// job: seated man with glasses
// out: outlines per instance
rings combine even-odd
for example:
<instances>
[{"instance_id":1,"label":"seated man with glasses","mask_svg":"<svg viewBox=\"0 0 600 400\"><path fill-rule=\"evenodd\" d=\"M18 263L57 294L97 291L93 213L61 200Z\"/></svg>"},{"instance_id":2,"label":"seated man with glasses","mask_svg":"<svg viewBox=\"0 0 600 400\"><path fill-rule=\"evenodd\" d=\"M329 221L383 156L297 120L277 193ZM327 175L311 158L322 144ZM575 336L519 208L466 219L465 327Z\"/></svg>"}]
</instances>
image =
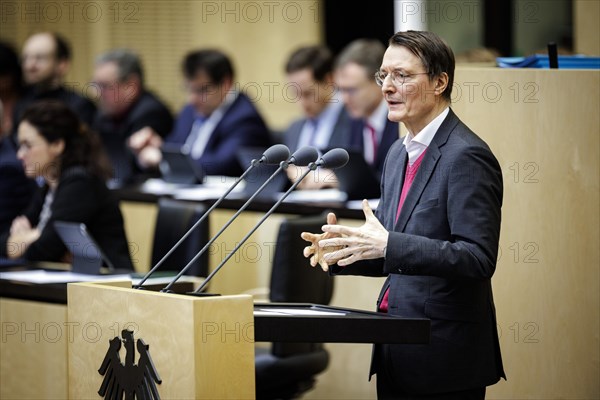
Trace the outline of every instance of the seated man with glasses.
<instances>
[{"instance_id":1,"label":"seated man with glasses","mask_svg":"<svg viewBox=\"0 0 600 400\"><path fill-rule=\"evenodd\" d=\"M335 147L348 147L351 120L340 99L333 81L333 68L334 58L330 50L326 46L314 45L301 47L294 51L288 59L285 68L288 83L295 92L295 98L301 107L303 116L293 121L283 135L283 141L289 148L292 153L303 146L313 146L322 152ZM312 172L298 184L298 189L318 189L338 186L335 175L332 171L320 169ZM298 167L290 165L287 170L289 179L294 182L302 175L306 167Z\"/></svg>"},{"instance_id":2,"label":"seated man with glasses","mask_svg":"<svg viewBox=\"0 0 600 400\"><path fill-rule=\"evenodd\" d=\"M346 46L337 58L335 68L335 81L344 104L348 112L355 120L352 124L350 132L350 148L362 150L365 159L380 176L383 169L383 162L390 147L399 137L399 125L395 122L390 121L387 116L387 106L382 94L381 89L373 78L373 73L379 69L385 50L384 46L380 42L375 40L359 39Z\"/></svg>"},{"instance_id":3,"label":"seated man with glasses","mask_svg":"<svg viewBox=\"0 0 600 400\"><path fill-rule=\"evenodd\" d=\"M178 116L173 131L165 138L164 142L185 146L193 160L208 175L240 176L244 170L237 160L236 154L241 147L268 147L271 142L269 130L251 100L243 93L236 90L234 84L234 72L232 64L228 57L218 50L207 49L189 53L184 59L183 70L189 101ZM147 146L140 154L140 159L147 165L157 166L162 158L160 150L161 140L155 140L152 146Z\"/></svg>"},{"instance_id":4,"label":"seated man with glasses","mask_svg":"<svg viewBox=\"0 0 600 400\"><path fill-rule=\"evenodd\" d=\"M117 184L125 183L145 176L146 165L139 157L140 150L149 143L138 144L133 138L140 136L154 137L158 138L163 137L171 131L173 124L173 118L170 112L160 99L144 87L144 77L142 65L138 56L130 50L122 49L115 49L99 56L96 62L93 80L95 85L99 91L99 111L93 123L93 128L100 136L114 168L114 177Z\"/></svg>"},{"instance_id":5,"label":"seated man with glasses","mask_svg":"<svg viewBox=\"0 0 600 400\"><path fill-rule=\"evenodd\" d=\"M96 108L93 102L65 85L64 79L71 66L71 49L69 43L60 35L54 32L40 32L30 36L25 42L22 49L21 64L23 80L26 85L25 91L15 105L12 115L13 125L11 129L16 142L17 127L26 108L35 102L42 100L58 100L64 103L79 116L81 120L90 126L96 112Z\"/></svg>"}]
</instances>

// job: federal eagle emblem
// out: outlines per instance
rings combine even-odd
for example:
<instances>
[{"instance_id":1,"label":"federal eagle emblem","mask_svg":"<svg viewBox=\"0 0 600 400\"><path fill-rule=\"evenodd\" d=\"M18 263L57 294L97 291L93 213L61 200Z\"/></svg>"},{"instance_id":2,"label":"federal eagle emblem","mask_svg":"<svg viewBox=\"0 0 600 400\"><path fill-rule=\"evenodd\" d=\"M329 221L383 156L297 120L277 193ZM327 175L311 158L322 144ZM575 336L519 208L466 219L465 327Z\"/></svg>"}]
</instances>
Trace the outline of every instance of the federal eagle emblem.
<instances>
[{"instance_id":1,"label":"federal eagle emblem","mask_svg":"<svg viewBox=\"0 0 600 400\"><path fill-rule=\"evenodd\" d=\"M136 346L133 331L122 330L122 338L116 337L109 341L109 348L98 371L104 378L98 393L107 400L160 400L156 385L162 383L148 351L149 347L142 339L138 339ZM126 351L125 364L121 362L119 352L121 348L122 342ZM138 364L134 364L135 357L135 346L139 354Z\"/></svg>"}]
</instances>

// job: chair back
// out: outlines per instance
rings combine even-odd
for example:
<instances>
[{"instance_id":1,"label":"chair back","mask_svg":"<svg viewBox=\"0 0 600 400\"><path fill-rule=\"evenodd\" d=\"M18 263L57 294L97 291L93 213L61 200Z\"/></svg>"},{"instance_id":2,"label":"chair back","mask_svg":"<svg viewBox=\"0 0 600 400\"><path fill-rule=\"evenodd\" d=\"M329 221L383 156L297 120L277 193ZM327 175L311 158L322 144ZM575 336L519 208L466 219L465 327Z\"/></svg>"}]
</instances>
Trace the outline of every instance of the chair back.
<instances>
[{"instance_id":1,"label":"chair back","mask_svg":"<svg viewBox=\"0 0 600 400\"><path fill-rule=\"evenodd\" d=\"M156 264L204 214L207 209L201 204L175 200L167 198L161 198L158 203L159 209L157 217L153 243L152 260L152 265ZM194 230L190 235L165 261L159 270L166 271L170 270L179 271L188 264L191 259L197 254L208 241L209 231L208 218ZM201 276L205 277L208 273L208 252L205 252L191 267L187 275Z\"/></svg>"},{"instance_id":2,"label":"chair back","mask_svg":"<svg viewBox=\"0 0 600 400\"><path fill-rule=\"evenodd\" d=\"M273 302L302 303L310 303L328 305L332 298L334 286L334 277L330 276L319 267L311 267L308 259L303 256L303 250L308 243L301 239L300 234L305 231L314 233L321 232L321 228L326 222L325 215L308 217L301 217L283 220L279 229L271 274L269 299ZM284 357L296 354L309 353L322 348L322 343L277 343L272 344L272 353L277 356Z\"/></svg>"},{"instance_id":3,"label":"chair back","mask_svg":"<svg viewBox=\"0 0 600 400\"><path fill-rule=\"evenodd\" d=\"M315 233L320 232L322 227L326 222L326 216L302 217L283 220L279 229L272 268L270 284L270 301L277 302L312 303L326 305L330 303L333 293L334 279L318 267L311 267L308 259L303 256L303 250L308 243L301 239L300 234L305 231Z\"/></svg>"}]
</instances>

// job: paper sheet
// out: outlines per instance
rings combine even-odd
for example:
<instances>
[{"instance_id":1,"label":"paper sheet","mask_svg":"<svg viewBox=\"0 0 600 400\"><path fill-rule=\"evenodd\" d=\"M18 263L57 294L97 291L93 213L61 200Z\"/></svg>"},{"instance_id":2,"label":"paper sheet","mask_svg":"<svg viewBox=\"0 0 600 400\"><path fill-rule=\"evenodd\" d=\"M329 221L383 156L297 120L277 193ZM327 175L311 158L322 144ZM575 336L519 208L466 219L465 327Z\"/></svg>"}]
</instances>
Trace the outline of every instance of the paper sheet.
<instances>
[{"instance_id":1,"label":"paper sheet","mask_svg":"<svg viewBox=\"0 0 600 400\"><path fill-rule=\"evenodd\" d=\"M92 275L75 273L68 271L25 270L27 271L20 271L0 272L0 279L39 284L79 282L110 281L116 281L131 280L133 285L138 285L142 278L132 278L130 274L100 275ZM166 285L175 277L173 276L151 277L145 281L144 285ZM189 281L198 283L202 283L202 278L182 276L178 281L185 282Z\"/></svg>"},{"instance_id":2,"label":"paper sheet","mask_svg":"<svg viewBox=\"0 0 600 400\"><path fill-rule=\"evenodd\" d=\"M268 313L267 315L279 314L295 316L342 316L347 314L345 312L337 311L324 311L308 309L282 308L262 308L254 312L256 316L257 311Z\"/></svg>"}]
</instances>

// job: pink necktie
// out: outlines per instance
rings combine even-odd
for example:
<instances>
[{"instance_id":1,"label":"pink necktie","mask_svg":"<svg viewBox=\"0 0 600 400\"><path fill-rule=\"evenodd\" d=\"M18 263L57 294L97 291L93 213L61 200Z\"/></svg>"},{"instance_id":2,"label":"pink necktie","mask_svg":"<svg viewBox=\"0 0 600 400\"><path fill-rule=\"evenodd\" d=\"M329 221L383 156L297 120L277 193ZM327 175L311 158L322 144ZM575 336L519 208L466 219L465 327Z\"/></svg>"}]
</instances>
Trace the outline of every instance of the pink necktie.
<instances>
[{"instance_id":1,"label":"pink necktie","mask_svg":"<svg viewBox=\"0 0 600 400\"><path fill-rule=\"evenodd\" d=\"M405 177L399 201L395 219L395 223L397 223L402 207L407 195L416 175L421 164L423 158L426 152L426 149L415 161L411 166L408 162L405 173ZM389 286L383 297L379 307L379 312L387 312L388 308Z\"/></svg>"},{"instance_id":2,"label":"pink necktie","mask_svg":"<svg viewBox=\"0 0 600 400\"><path fill-rule=\"evenodd\" d=\"M406 167L405 176L397 209L396 215L395 222L397 222L404 202L412 184L417 173L421 163L426 151L424 151L415 161L412 165L409 162Z\"/></svg>"}]
</instances>

